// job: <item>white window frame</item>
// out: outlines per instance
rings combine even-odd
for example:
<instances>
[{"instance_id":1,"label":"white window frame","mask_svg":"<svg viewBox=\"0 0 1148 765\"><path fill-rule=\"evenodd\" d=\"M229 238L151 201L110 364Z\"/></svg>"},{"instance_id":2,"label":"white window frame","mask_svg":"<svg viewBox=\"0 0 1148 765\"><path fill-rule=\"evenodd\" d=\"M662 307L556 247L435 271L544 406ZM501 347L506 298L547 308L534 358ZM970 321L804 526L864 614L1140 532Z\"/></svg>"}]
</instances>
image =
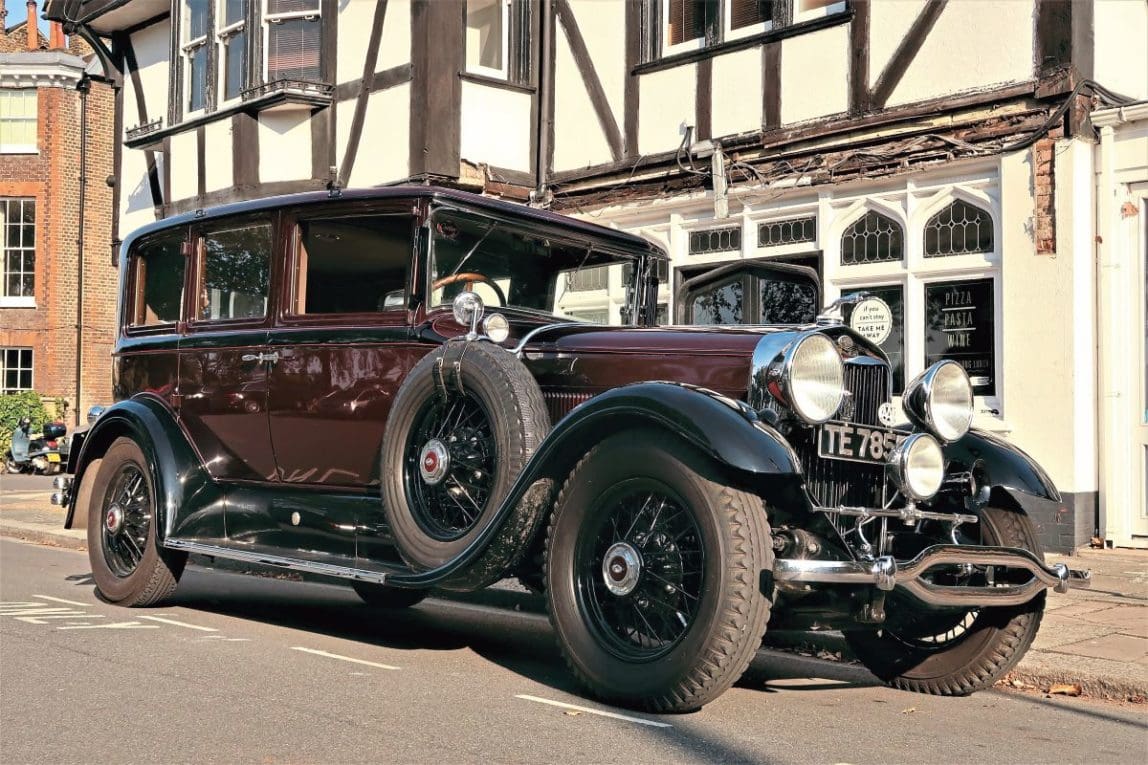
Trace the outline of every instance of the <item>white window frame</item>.
<instances>
[{"instance_id":1,"label":"white window frame","mask_svg":"<svg viewBox=\"0 0 1148 765\"><path fill-rule=\"evenodd\" d=\"M773 26L772 18L737 30L732 28L732 0L722 0L722 21L723 41L729 41L759 34L771 30Z\"/></svg>"},{"instance_id":2,"label":"white window frame","mask_svg":"<svg viewBox=\"0 0 1148 765\"><path fill-rule=\"evenodd\" d=\"M501 14L501 38L500 42L502 67L496 68L483 66L479 64L472 64L465 59L467 53L464 49L464 65L467 73L503 80L510 80L510 70L511 0L496 0L495 4L499 7ZM465 22L465 28L469 33L469 17ZM469 16L469 3L467 3L467 11Z\"/></svg>"},{"instance_id":3,"label":"white window frame","mask_svg":"<svg viewBox=\"0 0 1148 765\"><path fill-rule=\"evenodd\" d=\"M1 88L0 96L5 96L9 94L19 94L19 100L24 101L28 100L28 93L32 94L32 100L34 105L32 117L4 117L3 122L18 122L23 123L32 122L36 128L35 132L36 138L32 144L0 144L0 154L38 154L39 120L38 107L39 103L38 92L37 88Z\"/></svg>"},{"instance_id":4,"label":"white window frame","mask_svg":"<svg viewBox=\"0 0 1148 765\"><path fill-rule=\"evenodd\" d=\"M36 199L32 197L0 197L0 280L0 308L36 308L35 290L36 284L35 269L33 265L33 294L28 296L21 295L11 296L6 294L8 280L7 261L7 230L6 203L15 201L36 203ZM35 257L38 234L39 220L33 223L34 229L32 250L35 264ZM22 246L18 249L22 251L26 249Z\"/></svg>"},{"instance_id":5,"label":"white window frame","mask_svg":"<svg viewBox=\"0 0 1148 765\"><path fill-rule=\"evenodd\" d=\"M802 0L792 0L793 6L793 23L798 23L822 18L840 13L846 12L847 3L843 0L827 5L825 7L806 10L801 9Z\"/></svg>"},{"instance_id":6,"label":"white window frame","mask_svg":"<svg viewBox=\"0 0 1148 765\"><path fill-rule=\"evenodd\" d=\"M670 16L670 0L661 0L660 29L661 56L665 57L700 50L706 47L705 35L689 40L676 44L670 44L670 26L669 22Z\"/></svg>"},{"instance_id":7,"label":"white window frame","mask_svg":"<svg viewBox=\"0 0 1148 765\"><path fill-rule=\"evenodd\" d=\"M194 116L204 114L211 100L209 91L204 93L203 106L197 109L191 109L192 60L196 52L202 48L207 55L204 65L209 67L211 50L210 46L214 44L212 27L209 22L205 27L205 33L198 37L190 38L190 11L187 0L180 0L181 26L181 37L180 54L182 58L183 104L181 105L185 116ZM212 88L212 82L205 77L205 87Z\"/></svg>"},{"instance_id":8,"label":"white window frame","mask_svg":"<svg viewBox=\"0 0 1148 765\"><path fill-rule=\"evenodd\" d=\"M317 2L317 7L313 10L287 12L283 13L270 13L270 0L261 0L263 4L262 11L262 44L263 55L260 63L263 83L270 82L269 75L270 50L269 43L271 25L294 19L312 19L322 23L322 2ZM334 55L334 51L321 53L321 55Z\"/></svg>"},{"instance_id":9,"label":"white window frame","mask_svg":"<svg viewBox=\"0 0 1148 765\"><path fill-rule=\"evenodd\" d=\"M35 349L27 346L2 346L0 350L0 395L7 395L11 393L19 393L35 390ZM27 351L29 355L29 367L17 365L17 371L27 369L30 373L30 388L7 388L6 384L8 368L6 364L7 351Z\"/></svg>"},{"instance_id":10,"label":"white window frame","mask_svg":"<svg viewBox=\"0 0 1148 765\"><path fill-rule=\"evenodd\" d=\"M843 205L834 212L829 200L823 201L818 237L823 253L824 301L827 305L849 289L901 285L903 289L904 315L904 376L906 384L925 369L925 290L927 285L948 282L993 279L993 337L994 395L974 396L974 426L1007 432L1003 396L1004 384L1003 347L1003 300L1001 258L1001 224L998 199L985 191L947 186L922 199L911 181L907 190L874 194ZM956 255L924 258L924 228L929 218L957 199L975 205L988 213L993 223L993 252L980 254ZM904 230L904 256L901 261L853 265L841 265L841 236L846 229L871 210L891 218ZM900 406L900 395L894 397L895 404Z\"/></svg>"},{"instance_id":11,"label":"white window frame","mask_svg":"<svg viewBox=\"0 0 1148 765\"><path fill-rule=\"evenodd\" d=\"M228 0L216 0L215 17L216 26L214 43L216 47L217 75L217 101L221 104L228 104L238 102L241 98L247 83L242 83L237 95L229 99L226 90L228 62L226 43L233 36L247 30L247 19L246 14L237 22L226 25L226 8ZM252 62L248 58L247 65L249 74ZM249 4L252 0L246 0Z\"/></svg>"}]
</instances>

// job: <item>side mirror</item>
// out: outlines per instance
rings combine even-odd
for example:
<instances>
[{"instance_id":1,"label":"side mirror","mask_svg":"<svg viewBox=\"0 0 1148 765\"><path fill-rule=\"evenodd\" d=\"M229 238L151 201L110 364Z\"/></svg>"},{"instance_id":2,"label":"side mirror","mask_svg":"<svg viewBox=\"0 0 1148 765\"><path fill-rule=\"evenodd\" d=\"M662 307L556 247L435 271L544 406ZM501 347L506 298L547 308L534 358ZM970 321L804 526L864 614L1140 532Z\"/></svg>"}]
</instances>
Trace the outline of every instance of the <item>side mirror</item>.
<instances>
[{"instance_id":1,"label":"side mirror","mask_svg":"<svg viewBox=\"0 0 1148 765\"><path fill-rule=\"evenodd\" d=\"M105 407L98 405L93 405L87 412L86 420L88 425L92 425L102 414L105 411Z\"/></svg>"}]
</instances>

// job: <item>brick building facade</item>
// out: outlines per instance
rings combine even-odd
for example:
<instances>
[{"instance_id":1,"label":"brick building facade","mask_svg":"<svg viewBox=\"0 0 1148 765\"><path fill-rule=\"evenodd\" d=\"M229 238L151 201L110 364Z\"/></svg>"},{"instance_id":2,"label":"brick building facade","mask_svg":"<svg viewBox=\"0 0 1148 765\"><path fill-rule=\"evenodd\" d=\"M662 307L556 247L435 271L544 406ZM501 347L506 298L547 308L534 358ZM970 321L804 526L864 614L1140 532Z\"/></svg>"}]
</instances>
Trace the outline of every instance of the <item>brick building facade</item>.
<instances>
[{"instance_id":1,"label":"brick building facade","mask_svg":"<svg viewBox=\"0 0 1148 765\"><path fill-rule=\"evenodd\" d=\"M116 272L111 259L113 166L114 94L93 62L90 49L78 36L67 40L56 23L47 37L28 23L5 26L5 0L0 0L0 226L3 232L0 242L0 393L31 389L48 398L66 400L73 423L89 405L111 401L110 351L114 340ZM29 2L29 19L36 19L36 4Z\"/></svg>"}]
</instances>

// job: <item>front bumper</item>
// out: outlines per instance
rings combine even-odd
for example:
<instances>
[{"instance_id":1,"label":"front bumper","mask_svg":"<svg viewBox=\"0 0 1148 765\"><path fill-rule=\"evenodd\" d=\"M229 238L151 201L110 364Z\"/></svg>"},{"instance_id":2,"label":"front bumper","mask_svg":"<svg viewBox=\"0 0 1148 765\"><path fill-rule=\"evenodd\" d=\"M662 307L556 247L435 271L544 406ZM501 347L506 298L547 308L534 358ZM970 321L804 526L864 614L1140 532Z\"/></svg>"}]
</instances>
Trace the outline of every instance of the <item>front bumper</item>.
<instances>
[{"instance_id":1,"label":"front bumper","mask_svg":"<svg viewBox=\"0 0 1148 765\"><path fill-rule=\"evenodd\" d=\"M970 607L1019 605L1028 602L1049 586L1061 594L1071 588L1088 588L1092 584L1090 571L1073 570L1061 562L1049 566L1032 553L1020 548L953 545L936 545L927 548L911 560L899 561L890 556L883 556L871 561L833 561L798 559L776 559L773 571L775 583L809 583L855 585L874 585L885 592L899 589L929 605ZM939 565L997 566L1030 571L1033 578L1021 584L1003 583L988 586L965 586L939 585L924 578L929 570Z\"/></svg>"}]
</instances>

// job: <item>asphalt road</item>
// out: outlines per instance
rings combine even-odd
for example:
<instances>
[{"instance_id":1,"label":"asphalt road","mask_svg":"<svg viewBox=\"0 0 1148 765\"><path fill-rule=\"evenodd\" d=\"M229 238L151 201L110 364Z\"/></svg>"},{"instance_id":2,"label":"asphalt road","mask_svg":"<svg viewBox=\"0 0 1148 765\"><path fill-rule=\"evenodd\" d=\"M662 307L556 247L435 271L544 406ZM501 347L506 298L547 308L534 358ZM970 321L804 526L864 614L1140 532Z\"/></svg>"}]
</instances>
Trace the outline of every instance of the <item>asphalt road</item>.
<instances>
[{"instance_id":1,"label":"asphalt road","mask_svg":"<svg viewBox=\"0 0 1148 765\"><path fill-rule=\"evenodd\" d=\"M604 706L579 695L560 659L536 597L502 592L482 603L431 599L401 614L372 610L342 585L293 582L189 566L172 606L128 611L96 599L85 554L0 539L0 761L7 763L290 763L539 761L544 762L662 762L667 761L862 762L1142 762L1148 743L1148 718L1143 707L1122 707L1079 699L1050 699L993 691L958 700L918 696L881 687L863 669L762 650L739 685L695 715L657 716Z\"/></svg>"}]
</instances>

